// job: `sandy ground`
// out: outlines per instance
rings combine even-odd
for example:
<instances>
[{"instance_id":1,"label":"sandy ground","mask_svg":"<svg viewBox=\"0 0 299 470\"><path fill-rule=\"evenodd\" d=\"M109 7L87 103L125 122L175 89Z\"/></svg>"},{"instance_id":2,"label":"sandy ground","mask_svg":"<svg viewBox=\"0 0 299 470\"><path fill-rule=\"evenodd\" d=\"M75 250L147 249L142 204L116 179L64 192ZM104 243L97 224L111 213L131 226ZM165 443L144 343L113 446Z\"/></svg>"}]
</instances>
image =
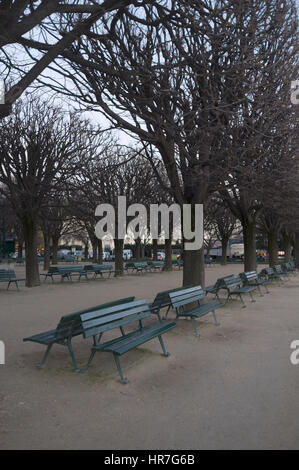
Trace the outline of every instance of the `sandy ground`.
<instances>
[{"instance_id":1,"label":"sandy ground","mask_svg":"<svg viewBox=\"0 0 299 470\"><path fill-rule=\"evenodd\" d=\"M0 449L7 449L264 449L294 449L299 447L299 366L290 365L290 343L299 338L299 277L293 278L282 287L272 286L271 293L253 303L246 299L247 309L242 309L239 301L233 301L217 311L221 326L213 325L212 316L206 316L200 324L201 338L194 337L191 322L179 319L177 328L164 335L165 345L172 355L168 358L161 357L159 341L155 339L121 357L123 369L131 383L123 386L119 381L112 355L104 353L97 354L88 374L74 374L66 348L55 345L44 370L35 369L44 351L43 345L22 342L23 338L55 327L61 315L107 301L130 295L151 300L158 291L181 285L182 272L176 271L171 273L155 273L102 281L44 284L38 288L5 291L5 284L0 285L0 339L6 344L6 365L0 365ZM207 269L207 285L225 274L241 272L241 265L224 267L216 266ZM74 348L80 365L84 365L89 355L90 341L79 337L74 340ZM19 275L23 275L23 268L16 268ZM169 318L175 318L172 311Z\"/></svg>"}]
</instances>

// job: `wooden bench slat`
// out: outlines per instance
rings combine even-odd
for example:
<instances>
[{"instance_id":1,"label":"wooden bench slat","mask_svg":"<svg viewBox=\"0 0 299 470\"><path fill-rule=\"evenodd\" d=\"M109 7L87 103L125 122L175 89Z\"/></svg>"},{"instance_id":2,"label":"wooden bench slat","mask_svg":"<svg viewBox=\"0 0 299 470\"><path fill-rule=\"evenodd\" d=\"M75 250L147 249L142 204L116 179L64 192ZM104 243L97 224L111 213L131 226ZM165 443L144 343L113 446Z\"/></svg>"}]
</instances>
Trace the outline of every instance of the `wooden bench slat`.
<instances>
[{"instance_id":1,"label":"wooden bench slat","mask_svg":"<svg viewBox=\"0 0 299 470\"><path fill-rule=\"evenodd\" d=\"M100 310L100 315L103 316L109 314L111 314L117 311L119 311L119 305L121 305L125 303L125 302L123 302L119 304L115 304L114 306L109 306L98 309L99 312ZM82 318L81 316L81 321L84 322L98 317L99 315L97 311L92 310L88 312L84 312ZM132 307L137 307L145 304L145 300L136 300L138 301L126 302L126 303L127 304L123 306L124 311L125 310Z\"/></svg>"},{"instance_id":2,"label":"wooden bench slat","mask_svg":"<svg viewBox=\"0 0 299 470\"><path fill-rule=\"evenodd\" d=\"M176 326L175 322L164 324L154 324L148 327L143 328L142 330L138 331L133 335L119 339L111 344L107 345L98 346L94 348L100 350L105 351L109 351L113 352L118 355L121 355L138 346L150 340L155 338L155 337L168 331Z\"/></svg>"},{"instance_id":3,"label":"wooden bench slat","mask_svg":"<svg viewBox=\"0 0 299 470\"><path fill-rule=\"evenodd\" d=\"M89 326L87 330L84 329L84 333L83 334L85 338L97 335L116 328L123 327L129 324L133 323L137 321L141 321L149 317L149 312L136 313L138 314L127 315L126 317L120 316L115 320L103 323L101 326L97 325Z\"/></svg>"}]
</instances>

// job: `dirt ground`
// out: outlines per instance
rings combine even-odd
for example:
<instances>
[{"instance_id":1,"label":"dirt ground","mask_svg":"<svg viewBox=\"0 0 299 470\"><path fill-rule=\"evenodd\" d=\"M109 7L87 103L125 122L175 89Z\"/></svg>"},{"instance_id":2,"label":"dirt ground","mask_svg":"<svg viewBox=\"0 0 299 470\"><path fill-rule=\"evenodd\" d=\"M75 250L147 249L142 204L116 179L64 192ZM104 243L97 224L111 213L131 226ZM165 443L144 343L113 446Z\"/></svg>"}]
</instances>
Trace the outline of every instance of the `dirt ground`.
<instances>
[{"instance_id":1,"label":"dirt ground","mask_svg":"<svg viewBox=\"0 0 299 470\"><path fill-rule=\"evenodd\" d=\"M44 369L39 371L35 366L41 359L44 349L42 345L22 342L23 338L55 327L61 315L119 298L131 295L152 301L158 291L181 286L182 271L126 276L122 278L76 283L47 283L38 288L28 289L22 285L19 293L13 287L7 292L4 283L0 284L0 340L4 341L6 349L6 365L0 365L0 449L9 449L249 449L294 449L299 447L299 366L290 364L291 342L299 339L299 275L280 287L272 284L269 294L261 298L255 295L255 304L246 298L247 308L243 309L239 301L232 301L217 311L220 326L215 326L211 315L205 316L200 324L201 338L194 337L191 321L180 319L175 329L164 335L165 344L171 354L170 358L162 358L158 338L120 357L125 375L130 381L128 385L121 385L111 354L97 353L87 375L73 372L67 349L58 345L54 346ZM207 268L207 284L212 284L219 276L242 271L242 265L224 267L216 266ZM88 359L91 342L80 337L74 339L74 350L81 367ZM24 275L24 268L17 267L17 274ZM174 312L170 312L169 318L174 318Z\"/></svg>"}]
</instances>

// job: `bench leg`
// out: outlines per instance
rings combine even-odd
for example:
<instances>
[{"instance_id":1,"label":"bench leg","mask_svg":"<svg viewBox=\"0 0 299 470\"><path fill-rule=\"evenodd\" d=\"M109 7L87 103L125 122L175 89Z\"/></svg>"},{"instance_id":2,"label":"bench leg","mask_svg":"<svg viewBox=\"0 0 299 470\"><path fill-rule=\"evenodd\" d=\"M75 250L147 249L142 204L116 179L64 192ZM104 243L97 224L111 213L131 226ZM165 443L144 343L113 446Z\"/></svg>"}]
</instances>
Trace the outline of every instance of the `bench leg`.
<instances>
[{"instance_id":1,"label":"bench leg","mask_svg":"<svg viewBox=\"0 0 299 470\"><path fill-rule=\"evenodd\" d=\"M170 355L170 353L166 351L163 339L161 335L158 336L160 342L161 348L162 346L163 354L161 354L165 357L169 357Z\"/></svg>"},{"instance_id":2,"label":"bench leg","mask_svg":"<svg viewBox=\"0 0 299 470\"><path fill-rule=\"evenodd\" d=\"M216 325L220 325L220 324L217 319L216 316L216 314L214 310L213 309L212 314Z\"/></svg>"},{"instance_id":3,"label":"bench leg","mask_svg":"<svg viewBox=\"0 0 299 470\"><path fill-rule=\"evenodd\" d=\"M225 306L229 300L230 300L231 296L229 292L228 291L227 298L225 300Z\"/></svg>"},{"instance_id":4,"label":"bench leg","mask_svg":"<svg viewBox=\"0 0 299 470\"><path fill-rule=\"evenodd\" d=\"M71 342L68 342L67 345L69 352L71 356L74 368L74 371L78 372L79 371L76 361L72 346Z\"/></svg>"},{"instance_id":5,"label":"bench leg","mask_svg":"<svg viewBox=\"0 0 299 470\"><path fill-rule=\"evenodd\" d=\"M86 365L83 369L80 370L80 373L84 373L87 372L89 367L96 352L96 350L92 350L90 356Z\"/></svg>"},{"instance_id":6,"label":"bench leg","mask_svg":"<svg viewBox=\"0 0 299 470\"><path fill-rule=\"evenodd\" d=\"M153 309L153 313L157 315L160 322L162 323L162 321L160 313L160 309L159 308L154 310Z\"/></svg>"},{"instance_id":7,"label":"bench leg","mask_svg":"<svg viewBox=\"0 0 299 470\"><path fill-rule=\"evenodd\" d=\"M170 305L169 305L165 315L164 318L165 320L167 317L170 309Z\"/></svg>"},{"instance_id":8,"label":"bench leg","mask_svg":"<svg viewBox=\"0 0 299 470\"><path fill-rule=\"evenodd\" d=\"M262 290L261 292L261 287L260 286L256 286L258 287L258 292L259 290L260 297L263 297Z\"/></svg>"},{"instance_id":9,"label":"bench leg","mask_svg":"<svg viewBox=\"0 0 299 470\"><path fill-rule=\"evenodd\" d=\"M125 332L123 327L121 325L120 329L123 336L125 336Z\"/></svg>"},{"instance_id":10,"label":"bench leg","mask_svg":"<svg viewBox=\"0 0 299 470\"><path fill-rule=\"evenodd\" d=\"M49 344L51 345L48 345L42 360L40 364L36 365L36 367L42 369L44 366L49 353L53 345L54 344Z\"/></svg>"},{"instance_id":11,"label":"bench leg","mask_svg":"<svg viewBox=\"0 0 299 470\"><path fill-rule=\"evenodd\" d=\"M218 292L218 290L215 294L214 299L212 300L217 300L215 299L220 300L219 298Z\"/></svg>"},{"instance_id":12,"label":"bench leg","mask_svg":"<svg viewBox=\"0 0 299 470\"><path fill-rule=\"evenodd\" d=\"M249 292L250 298L251 296L251 301L253 302L257 302L256 301L253 297L252 292Z\"/></svg>"},{"instance_id":13,"label":"bench leg","mask_svg":"<svg viewBox=\"0 0 299 470\"><path fill-rule=\"evenodd\" d=\"M246 308L246 305L243 299L241 294L239 294L239 297L242 304L242 308Z\"/></svg>"},{"instance_id":14,"label":"bench leg","mask_svg":"<svg viewBox=\"0 0 299 470\"><path fill-rule=\"evenodd\" d=\"M196 322L194 318L195 317L191 317L192 322L194 331L196 337L200 337L200 335L197 328Z\"/></svg>"},{"instance_id":15,"label":"bench leg","mask_svg":"<svg viewBox=\"0 0 299 470\"><path fill-rule=\"evenodd\" d=\"M122 385L123 384L127 384L129 382L128 379L124 378L123 375L119 360L118 355L117 356L114 352L113 354L114 358L120 377Z\"/></svg>"},{"instance_id":16,"label":"bench leg","mask_svg":"<svg viewBox=\"0 0 299 470\"><path fill-rule=\"evenodd\" d=\"M270 292L268 289L267 285L264 285L265 290L268 295Z\"/></svg>"}]
</instances>

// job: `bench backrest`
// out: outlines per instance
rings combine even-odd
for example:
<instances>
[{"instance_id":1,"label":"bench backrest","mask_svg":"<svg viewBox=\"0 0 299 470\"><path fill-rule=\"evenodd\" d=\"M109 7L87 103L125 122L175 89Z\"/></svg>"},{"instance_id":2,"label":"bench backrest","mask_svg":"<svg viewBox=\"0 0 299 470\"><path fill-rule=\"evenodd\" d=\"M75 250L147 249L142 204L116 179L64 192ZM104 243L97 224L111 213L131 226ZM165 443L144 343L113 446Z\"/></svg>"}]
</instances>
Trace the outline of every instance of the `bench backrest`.
<instances>
[{"instance_id":1,"label":"bench backrest","mask_svg":"<svg viewBox=\"0 0 299 470\"><path fill-rule=\"evenodd\" d=\"M125 267L128 268L134 268L135 264L134 262L126 262Z\"/></svg>"},{"instance_id":2,"label":"bench backrest","mask_svg":"<svg viewBox=\"0 0 299 470\"><path fill-rule=\"evenodd\" d=\"M16 275L14 270L2 269L0 271L0 278L3 279L11 279L16 278Z\"/></svg>"},{"instance_id":3,"label":"bench backrest","mask_svg":"<svg viewBox=\"0 0 299 470\"><path fill-rule=\"evenodd\" d=\"M143 324L142 321L150 315L149 307L145 299L132 302L124 303L113 307L103 308L92 312L86 313L80 315L83 329L83 334L85 338L100 334L106 331L126 325L134 322L139 321L142 328Z\"/></svg>"},{"instance_id":4,"label":"bench backrest","mask_svg":"<svg viewBox=\"0 0 299 470\"><path fill-rule=\"evenodd\" d=\"M84 271L84 267L82 266L68 266L64 267L60 266L62 267L58 267L59 272L63 272L61 273L68 272L79 272Z\"/></svg>"},{"instance_id":5,"label":"bench backrest","mask_svg":"<svg viewBox=\"0 0 299 470\"><path fill-rule=\"evenodd\" d=\"M170 294L171 293L173 293L193 287L192 285L189 285L185 286L169 290L159 292L156 296L152 304L151 303L151 308L162 308L167 306L171 303Z\"/></svg>"},{"instance_id":6,"label":"bench backrest","mask_svg":"<svg viewBox=\"0 0 299 470\"><path fill-rule=\"evenodd\" d=\"M155 260L157 261L152 260L154 261L149 261L146 263L150 266L164 266L164 261Z\"/></svg>"},{"instance_id":7,"label":"bench backrest","mask_svg":"<svg viewBox=\"0 0 299 470\"><path fill-rule=\"evenodd\" d=\"M246 283L251 283L249 282L254 281L258 280L258 275L256 271L251 271L249 272L243 272L239 274L240 278Z\"/></svg>"},{"instance_id":8,"label":"bench backrest","mask_svg":"<svg viewBox=\"0 0 299 470\"><path fill-rule=\"evenodd\" d=\"M260 272L265 274L267 275L271 275L275 273L274 272L273 268L268 267L266 268L265 268Z\"/></svg>"},{"instance_id":9,"label":"bench backrest","mask_svg":"<svg viewBox=\"0 0 299 470\"><path fill-rule=\"evenodd\" d=\"M242 285L242 281L241 277L237 275L235 275L231 276L222 278L221 285L227 289L229 290L235 287L238 287Z\"/></svg>"},{"instance_id":10,"label":"bench backrest","mask_svg":"<svg viewBox=\"0 0 299 470\"><path fill-rule=\"evenodd\" d=\"M218 278L214 286L214 288L224 287L223 286L223 280L226 279L232 278L236 277L232 274L233 275L229 275L221 278Z\"/></svg>"},{"instance_id":11,"label":"bench backrest","mask_svg":"<svg viewBox=\"0 0 299 470\"><path fill-rule=\"evenodd\" d=\"M57 266L50 266L48 270L48 274L57 273L59 273L59 270Z\"/></svg>"},{"instance_id":12,"label":"bench backrest","mask_svg":"<svg viewBox=\"0 0 299 470\"><path fill-rule=\"evenodd\" d=\"M119 304L123 304L133 302L135 297L133 296L102 304L62 316L56 328L55 334L56 338L64 338L67 336L72 336L77 335L83 333L83 329L80 315L91 312L97 311L101 309L106 308L112 307Z\"/></svg>"},{"instance_id":13,"label":"bench backrest","mask_svg":"<svg viewBox=\"0 0 299 470\"><path fill-rule=\"evenodd\" d=\"M113 269L113 266L110 264L91 264L93 265L88 265L84 266L84 270L89 271L94 271L92 272L101 271L109 271Z\"/></svg>"},{"instance_id":14,"label":"bench backrest","mask_svg":"<svg viewBox=\"0 0 299 470\"><path fill-rule=\"evenodd\" d=\"M281 266L282 265L275 265L274 268L275 272L279 273L283 273Z\"/></svg>"},{"instance_id":15,"label":"bench backrest","mask_svg":"<svg viewBox=\"0 0 299 470\"><path fill-rule=\"evenodd\" d=\"M173 292L169 293L169 299L170 297L172 307L177 309L185 305L192 304L190 303L196 302L204 298L205 294L201 286L196 286L190 288L184 289L180 289L175 292Z\"/></svg>"}]
</instances>

